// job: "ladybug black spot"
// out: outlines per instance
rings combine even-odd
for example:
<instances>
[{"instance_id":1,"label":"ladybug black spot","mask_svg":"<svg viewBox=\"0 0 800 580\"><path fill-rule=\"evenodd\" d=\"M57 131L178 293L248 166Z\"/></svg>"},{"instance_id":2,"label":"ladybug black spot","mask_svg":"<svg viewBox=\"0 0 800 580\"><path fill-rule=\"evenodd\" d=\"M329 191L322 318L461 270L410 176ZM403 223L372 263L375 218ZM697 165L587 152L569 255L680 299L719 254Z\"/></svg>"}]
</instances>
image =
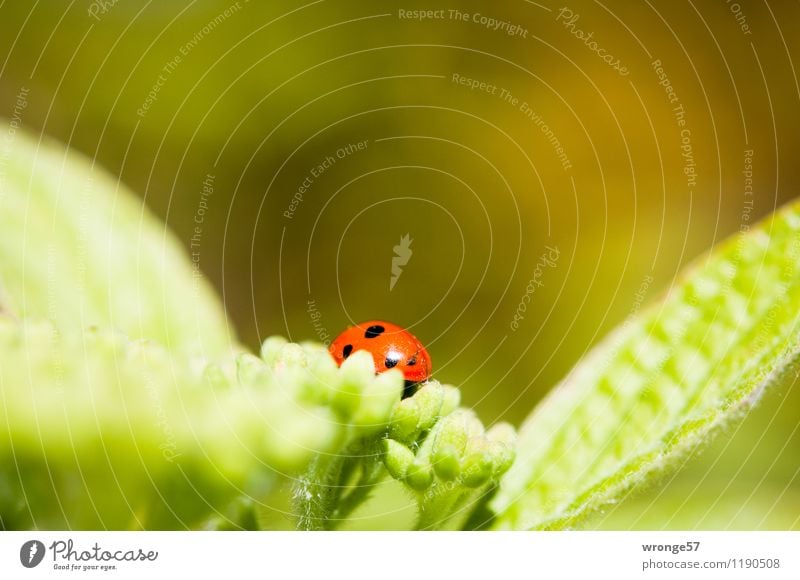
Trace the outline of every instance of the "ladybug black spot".
<instances>
[{"instance_id":1,"label":"ladybug black spot","mask_svg":"<svg viewBox=\"0 0 800 580\"><path fill-rule=\"evenodd\" d=\"M409 358L406 364L409 366L413 366L417 364L417 356L416 354Z\"/></svg>"},{"instance_id":2,"label":"ladybug black spot","mask_svg":"<svg viewBox=\"0 0 800 580\"><path fill-rule=\"evenodd\" d=\"M387 368L391 368L395 367L398 363L400 359L393 356L387 356L385 360L385 365Z\"/></svg>"},{"instance_id":3,"label":"ladybug black spot","mask_svg":"<svg viewBox=\"0 0 800 580\"><path fill-rule=\"evenodd\" d=\"M353 349L353 345L352 344L348 344L344 346L343 351L343 357L346 359L352 353Z\"/></svg>"},{"instance_id":4,"label":"ladybug black spot","mask_svg":"<svg viewBox=\"0 0 800 580\"><path fill-rule=\"evenodd\" d=\"M374 325L367 328L365 332L365 338L369 339L377 337L385 331L384 327L380 325Z\"/></svg>"}]
</instances>

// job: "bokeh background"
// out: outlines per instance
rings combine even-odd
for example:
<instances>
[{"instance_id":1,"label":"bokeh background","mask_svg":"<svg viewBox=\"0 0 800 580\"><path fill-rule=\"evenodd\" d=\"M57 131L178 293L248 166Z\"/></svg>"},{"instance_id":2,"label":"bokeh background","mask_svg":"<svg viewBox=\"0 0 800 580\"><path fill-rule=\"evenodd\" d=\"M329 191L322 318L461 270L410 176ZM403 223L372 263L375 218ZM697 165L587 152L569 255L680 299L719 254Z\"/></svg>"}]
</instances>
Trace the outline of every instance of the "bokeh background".
<instances>
[{"instance_id":1,"label":"bokeh background","mask_svg":"<svg viewBox=\"0 0 800 580\"><path fill-rule=\"evenodd\" d=\"M380 317L407 326L428 345L438 379L458 386L486 423L503 419L517 424L590 347L633 312L668 289L682 265L797 195L800 182L800 91L795 63L800 61L800 4L796 2L541 2L305 2L205 1L186 2L53 0L0 3L0 115L11 118L21 90L27 92L22 126L63 141L120 177L179 237L218 289L241 340L254 348L267 336L281 333L295 340L330 340L349 323ZM608 528L800 529L800 395L795 385L773 391L746 421L691 458L679 473L619 504L591 525ZM392 286L392 259L403 235L412 238L410 257ZM417 10L436 10L429 18L415 18Z\"/></svg>"}]
</instances>

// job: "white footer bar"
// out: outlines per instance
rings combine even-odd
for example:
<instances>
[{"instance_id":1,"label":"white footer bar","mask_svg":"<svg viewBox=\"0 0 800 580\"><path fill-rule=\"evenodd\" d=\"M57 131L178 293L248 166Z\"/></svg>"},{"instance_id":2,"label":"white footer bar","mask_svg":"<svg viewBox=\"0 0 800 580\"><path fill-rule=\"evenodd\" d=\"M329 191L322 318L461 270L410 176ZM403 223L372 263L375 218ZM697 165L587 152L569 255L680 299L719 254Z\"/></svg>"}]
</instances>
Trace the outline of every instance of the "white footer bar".
<instances>
[{"instance_id":1,"label":"white footer bar","mask_svg":"<svg viewBox=\"0 0 800 580\"><path fill-rule=\"evenodd\" d=\"M0 578L180 578L201 573L204 578L216 576L233 580L235 573L267 578L291 578L335 580L426 580L434 578L482 578L489 580L574 577L603 578L752 578L771 580L800 578L800 532L460 532L448 533L370 532L0 532Z\"/></svg>"}]
</instances>

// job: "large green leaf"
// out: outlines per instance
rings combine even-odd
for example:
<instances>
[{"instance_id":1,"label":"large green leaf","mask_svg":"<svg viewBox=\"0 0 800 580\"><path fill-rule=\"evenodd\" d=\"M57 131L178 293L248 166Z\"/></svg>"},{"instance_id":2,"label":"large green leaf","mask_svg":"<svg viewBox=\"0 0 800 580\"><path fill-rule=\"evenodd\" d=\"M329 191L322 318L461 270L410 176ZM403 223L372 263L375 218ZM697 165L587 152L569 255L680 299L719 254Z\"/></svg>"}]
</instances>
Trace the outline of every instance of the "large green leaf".
<instances>
[{"instance_id":1,"label":"large green leaf","mask_svg":"<svg viewBox=\"0 0 800 580\"><path fill-rule=\"evenodd\" d=\"M800 270L800 203L793 203L755 227L732 238L691 266L662 300L626 322L594 349L526 420L520 431L517 461L501 481L500 488L491 505L496 515L494 526L501 529L569 528L606 504L614 502L633 487L672 465L707 439L708 433L740 416L758 400L764 389L794 370L800 348Z\"/></svg>"},{"instance_id":2,"label":"large green leaf","mask_svg":"<svg viewBox=\"0 0 800 580\"><path fill-rule=\"evenodd\" d=\"M261 452L251 441L239 442L213 411L231 406L211 384L205 384L199 371L190 372L188 364L176 364L166 350L156 343L130 342L122 333L97 330L82 332L60 332L50 323L19 322L0 315L0 453L0 528L75 528L79 529L174 528L196 524L234 499L245 480L239 468L255 472L258 462L254 452L246 462L247 446ZM229 461L221 455L214 441L226 442ZM207 432L204 427L217 427L216 433Z\"/></svg>"},{"instance_id":3,"label":"large green leaf","mask_svg":"<svg viewBox=\"0 0 800 580\"><path fill-rule=\"evenodd\" d=\"M221 305L206 280L187 258L178 241L125 186L88 159L45 137L38 141L17 128L4 144L0 182L0 304L19 318L49 318L60 330L88 328L93 325L121 330L131 337L157 340L171 350L216 357L231 350L231 335Z\"/></svg>"}]
</instances>

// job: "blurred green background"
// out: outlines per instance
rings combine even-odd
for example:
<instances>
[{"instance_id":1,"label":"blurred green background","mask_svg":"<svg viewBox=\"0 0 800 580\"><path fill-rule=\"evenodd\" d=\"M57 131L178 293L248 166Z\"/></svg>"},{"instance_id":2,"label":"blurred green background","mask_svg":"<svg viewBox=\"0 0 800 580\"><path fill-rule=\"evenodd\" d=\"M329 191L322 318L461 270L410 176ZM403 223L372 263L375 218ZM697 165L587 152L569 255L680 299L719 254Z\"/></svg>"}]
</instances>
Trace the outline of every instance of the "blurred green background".
<instances>
[{"instance_id":1,"label":"blurred green background","mask_svg":"<svg viewBox=\"0 0 800 580\"><path fill-rule=\"evenodd\" d=\"M22 126L66 142L118 176L176 233L218 289L242 340L254 348L271 333L298 340L331 338L350 323L380 317L407 326L429 346L438 380L459 386L487 424L502 419L517 424L586 351L640 305L668 289L679 269L716 243L795 196L800 178L800 90L794 65L800 58L800 3L776 3L573 3L381 2L101 2L97 1L0 4L0 115L13 118L20 91L27 90ZM613 528L800 528L800 396L796 385L774 391L744 424L702 451L676 477L621 504L596 525ZM413 253L391 288L393 249L407 233ZM745 192L745 151L752 151L753 196ZM548 247L558 249L558 261L536 269ZM675 95L669 94L654 62L658 60ZM428 18L413 18L414 10L438 10ZM679 127L675 107L682 106L686 125ZM621 71L603 62L603 54L620 63ZM691 145L691 160L682 155L681 145Z\"/></svg>"}]
</instances>

